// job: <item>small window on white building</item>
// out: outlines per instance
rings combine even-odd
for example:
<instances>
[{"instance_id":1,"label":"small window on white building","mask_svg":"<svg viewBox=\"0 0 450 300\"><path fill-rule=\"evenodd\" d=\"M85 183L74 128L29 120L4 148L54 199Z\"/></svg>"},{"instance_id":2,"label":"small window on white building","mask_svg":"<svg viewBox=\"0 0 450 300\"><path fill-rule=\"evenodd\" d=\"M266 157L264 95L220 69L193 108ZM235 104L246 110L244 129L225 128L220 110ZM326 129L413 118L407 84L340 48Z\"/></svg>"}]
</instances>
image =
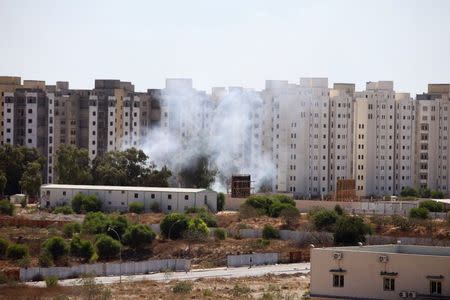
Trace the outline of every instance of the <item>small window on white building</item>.
<instances>
[{"instance_id":1,"label":"small window on white building","mask_svg":"<svg viewBox=\"0 0 450 300\"><path fill-rule=\"evenodd\" d=\"M440 281L431 280L430 283L430 294L435 295L441 295L442 293L442 282Z\"/></svg>"},{"instance_id":2,"label":"small window on white building","mask_svg":"<svg viewBox=\"0 0 450 300\"><path fill-rule=\"evenodd\" d=\"M168 205L167 208L167 210L171 211L172 210L172 206L170 205Z\"/></svg>"},{"instance_id":3,"label":"small window on white building","mask_svg":"<svg viewBox=\"0 0 450 300\"><path fill-rule=\"evenodd\" d=\"M63 196L66 196L66 191L63 191Z\"/></svg>"},{"instance_id":4,"label":"small window on white building","mask_svg":"<svg viewBox=\"0 0 450 300\"><path fill-rule=\"evenodd\" d=\"M168 194L168 198L169 200L172 199L172 194Z\"/></svg>"},{"instance_id":5,"label":"small window on white building","mask_svg":"<svg viewBox=\"0 0 450 300\"><path fill-rule=\"evenodd\" d=\"M155 199L155 194L151 194L151 199Z\"/></svg>"},{"instance_id":6,"label":"small window on white building","mask_svg":"<svg viewBox=\"0 0 450 300\"><path fill-rule=\"evenodd\" d=\"M383 290L386 291L395 291L395 278L384 278L383 281Z\"/></svg>"},{"instance_id":7,"label":"small window on white building","mask_svg":"<svg viewBox=\"0 0 450 300\"><path fill-rule=\"evenodd\" d=\"M134 198L138 198L139 197L138 193L135 193L134 196Z\"/></svg>"},{"instance_id":8,"label":"small window on white building","mask_svg":"<svg viewBox=\"0 0 450 300\"><path fill-rule=\"evenodd\" d=\"M344 287L344 275L337 274L333 274L333 287Z\"/></svg>"},{"instance_id":9,"label":"small window on white building","mask_svg":"<svg viewBox=\"0 0 450 300\"><path fill-rule=\"evenodd\" d=\"M184 198L185 200L189 200L189 195L185 195Z\"/></svg>"}]
</instances>

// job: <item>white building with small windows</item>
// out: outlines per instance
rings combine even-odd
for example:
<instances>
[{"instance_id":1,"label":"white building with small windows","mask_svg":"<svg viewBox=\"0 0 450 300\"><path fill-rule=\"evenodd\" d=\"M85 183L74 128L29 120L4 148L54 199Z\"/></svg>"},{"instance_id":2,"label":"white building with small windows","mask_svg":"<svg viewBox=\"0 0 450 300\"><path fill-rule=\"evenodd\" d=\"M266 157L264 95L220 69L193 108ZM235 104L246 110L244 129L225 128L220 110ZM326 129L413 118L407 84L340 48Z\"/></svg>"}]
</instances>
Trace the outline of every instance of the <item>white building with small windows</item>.
<instances>
[{"instance_id":1,"label":"white building with small windows","mask_svg":"<svg viewBox=\"0 0 450 300\"><path fill-rule=\"evenodd\" d=\"M314 248L311 251L311 281L310 290L312 299L369 299L373 300L390 299L450 299L450 247L443 247L408 245L391 245L357 246L344 247Z\"/></svg>"},{"instance_id":2,"label":"white building with small windows","mask_svg":"<svg viewBox=\"0 0 450 300\"><path fill-rule=\"evenodd\" d=\"M54 207L69 204L74 196L79 193L87 195L96 195L102 202L102 209L106 211L128 211L129 205L134 202L144 203L145 211L149 211L154 203L158 204L161 211L165 213L176 212L183 212L188 208L205 208L215 212L217 211L217 193L211 190L203 189L181 188L147 187L113 186L77 185L55 184L46 184L41 186L41 207Z\"/></svg>"}]
</instances>

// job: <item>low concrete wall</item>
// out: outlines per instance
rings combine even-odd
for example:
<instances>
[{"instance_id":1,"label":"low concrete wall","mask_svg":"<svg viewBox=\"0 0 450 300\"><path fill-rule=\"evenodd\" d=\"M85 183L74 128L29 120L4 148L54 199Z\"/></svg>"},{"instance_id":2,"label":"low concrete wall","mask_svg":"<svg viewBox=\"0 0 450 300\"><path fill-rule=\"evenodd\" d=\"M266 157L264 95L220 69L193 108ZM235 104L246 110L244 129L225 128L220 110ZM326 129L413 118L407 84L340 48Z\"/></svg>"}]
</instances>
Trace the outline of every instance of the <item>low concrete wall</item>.
<instances>
[{"instance_id":1,"label":"low concrete wall","mask_svg":"<svg viewBox=\"0 0 450 300\"><path fill-rule=\"evenodd\" d=\"M252 253L254 254L231 255L227 255L227 266L230 267L246 266L263 265L277 264L279 259L279 253Z\"/></svg>"},{"instance_id":2,"label":"low concrete wall","mask_svg":"<svg viewBox=\"0 0 450 300\"><path fill-rule=\"evenodd\" d=\"M39 267L25 268L20 268L20 281L31 281L36 275L49 276L56 276L60 279L64 279L78 277L83 274L92 274L96 276L130 275L151 273L165 270L182 271L186 271L190 269L190 260L182 259L167 259L163 260L152 260L135 262L115 263L84 264L70 267L55 267L43 268Z\"/></svg>"},{"instance_id":3,"label":"low concrete wall","mask_svg":"<svg viewBox=\"0 0 450 300\"><path fill-rule=\"evenodd\" d=\"M450 240L441 240L429 238L404 237L394 237L375 235L366 235L366 244L371 245L397 244L397 241L401 241L401 244L408 245L416 245L437 246L450 246Z\"/></svg>"}]
</instances>

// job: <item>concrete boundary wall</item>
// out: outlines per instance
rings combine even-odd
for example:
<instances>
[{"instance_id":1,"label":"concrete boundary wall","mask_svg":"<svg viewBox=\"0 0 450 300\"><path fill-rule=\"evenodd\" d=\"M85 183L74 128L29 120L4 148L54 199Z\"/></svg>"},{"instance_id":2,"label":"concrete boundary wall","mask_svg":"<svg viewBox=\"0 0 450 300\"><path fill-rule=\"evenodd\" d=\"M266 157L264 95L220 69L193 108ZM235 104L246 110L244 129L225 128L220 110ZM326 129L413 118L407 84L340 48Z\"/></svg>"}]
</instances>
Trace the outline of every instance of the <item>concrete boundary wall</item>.
<instances>
[{"instance_id":1,"label":"concrete boundary wall","mask_svg":"<svg viewBox=\"0 0 450 300\"><path fill-rule=\"evenodd\" d=\"M319 232L311 231L313 232L305 231L280 230L280 240L291 240L301 242L308 242L310 243L319 242L320 244L325 243L325 244L333 242L333 234L328 232ZM262 238L262 229L240 229L239 232L239 236L242 238Z\"/></svg>"},{"instance_id":2,"label":"concrete boundary wall","mask_svg":"<svg viewBox=\"0 0 450 300\"><path fill-rule=\"evenodd\" d=\"M251 254L231 255L227 255L227 266L230 267L246 266L265 265L277 264L279 260L279 253L255 253Z\"/></svg>"},{"instance_id":3,"label":"concrete boundary wall","mask_svg":"<svg viewBox=\"0 0 450 300\"><path fill-rule=\"evenodd\" d=\"M167 270L180 271L186 271L190 269L191 261L184 259L165 259L161 260L152 260L135 262L115 263L84 264L70 267L52 267L44 268L38 267L24 268L20 268L20 281L31 281L36 275L41 275L45 278L47 276L56 276L60 279L74 278L84 274L92 274L96 276L103 276L128 275L143 274L163 271Z\"/></svg>"}]
</instances>

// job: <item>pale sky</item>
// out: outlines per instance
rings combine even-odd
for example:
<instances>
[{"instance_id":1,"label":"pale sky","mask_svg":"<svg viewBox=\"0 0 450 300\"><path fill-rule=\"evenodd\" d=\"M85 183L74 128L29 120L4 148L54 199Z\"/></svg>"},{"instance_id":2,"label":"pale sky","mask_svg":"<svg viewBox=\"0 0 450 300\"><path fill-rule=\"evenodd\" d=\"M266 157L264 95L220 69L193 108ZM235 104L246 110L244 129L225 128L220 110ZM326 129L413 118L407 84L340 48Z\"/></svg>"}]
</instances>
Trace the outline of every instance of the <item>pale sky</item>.
<instances>
[{"instance_id":1,"label":"pale sky","mask_svg":"<svg viewBox=\"0 0 450 300\"><path fill-rule=\"evenodd\" d=\"M442 0L373 0L337 1L313 0L309 1L215 0L103 1L86 0L78 1L61 0L47 1L0 0L0 75L13 75L28 79L41 79L52 85L57 80L69 81L72 88L93 88L95 78L111 78L134 82L137 91L164 87L166 77L192 77L195 88L207 90L214 86L242 86L262 89L266 79L284 79L296 83L300 77L328 77L330 86L334 82L354 82L361 90L367 81L394 80L395 91L416 93L425 91L428 83L450 82L450 1Z\"/></svg>"}]
</instances>

